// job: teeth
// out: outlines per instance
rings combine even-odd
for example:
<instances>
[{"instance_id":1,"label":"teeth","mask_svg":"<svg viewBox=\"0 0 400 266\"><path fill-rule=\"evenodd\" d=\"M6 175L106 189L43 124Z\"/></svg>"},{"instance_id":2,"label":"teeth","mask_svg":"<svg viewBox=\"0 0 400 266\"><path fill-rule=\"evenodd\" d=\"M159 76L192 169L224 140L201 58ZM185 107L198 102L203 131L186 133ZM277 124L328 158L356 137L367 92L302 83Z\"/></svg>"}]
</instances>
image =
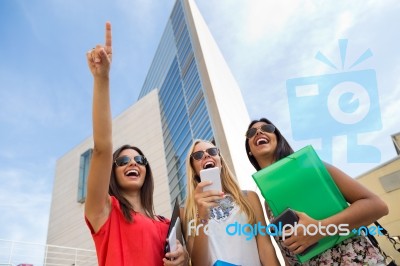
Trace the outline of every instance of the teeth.
<instances>
[{"instance_id":1,"label":"teeth","mask_svg":"<svg viewBox=\"0 0 400 266\"><path fill-rule=\"evenodd\" d=\"M268 140L264 138L261 138L257 140L257 145L266 144L270 142Z\"/></svg>"},{"instance_id":2,"label":"teeth","mask_svg":"<svg viewBox=\"0 0 400 266\"><path fill-rule=\"evenodd\" d=\"M139 174L140 173L136 170L130 170L126 172L126 175L131 176L138 176Z\"/></svg>"},{"instance_id":3,"label":"teeth","mask_svg":"<svg viewBox=\"0 0 400 266\"><path fill-rule=\"evenodd\" d=\"M203 169L212 168L215 166L213 162L207 162L203 167Z\"/></svg>"}]
</instances>

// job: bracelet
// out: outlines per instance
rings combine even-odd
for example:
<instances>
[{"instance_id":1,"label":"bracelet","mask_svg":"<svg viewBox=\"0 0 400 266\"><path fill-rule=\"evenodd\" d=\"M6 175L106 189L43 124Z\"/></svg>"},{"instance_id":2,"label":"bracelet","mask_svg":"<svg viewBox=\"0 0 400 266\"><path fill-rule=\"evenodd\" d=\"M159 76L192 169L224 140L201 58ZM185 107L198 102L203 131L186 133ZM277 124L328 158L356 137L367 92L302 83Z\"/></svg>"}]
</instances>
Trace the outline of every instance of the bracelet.
<instances>
[{"instance_id":1,"label":"bracelet","mask_svg":"<svg viewBox=\"0 0 400 266\"><path fill-rule=\"evenodd\" d=\"M209 218L205 219L204 218L200 218L198 210L196 212L196 216L198 220L199 220L201 224L205 225L209 223L208 222Z\"/></svg>"},{"instance_id":2,"label":"bracelet","mask_svg":"<svg viewBox=\"0 0 400 266\"><path fill-rule=\"evenodd\" d=\"M207 225L208 223L208 219L199 219L200 223L200 224Z\"/></svg>"}]
</instances>

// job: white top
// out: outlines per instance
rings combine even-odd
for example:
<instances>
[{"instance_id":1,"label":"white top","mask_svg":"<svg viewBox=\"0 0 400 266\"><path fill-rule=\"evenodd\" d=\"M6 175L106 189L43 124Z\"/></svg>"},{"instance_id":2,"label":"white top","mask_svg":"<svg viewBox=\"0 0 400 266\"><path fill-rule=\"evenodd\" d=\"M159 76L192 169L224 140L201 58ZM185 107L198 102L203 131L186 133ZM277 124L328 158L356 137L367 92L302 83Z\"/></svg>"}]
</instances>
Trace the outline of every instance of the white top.
<instances>
[{"instance_id":1,"label":"white top","mask_svg":"<svg viewBox=\"0 0 400 266\"><path fill-rule=\"evenodd\" d=\"M250 230L247 219L247 217L244 212L240 212L239 208L235 203L230 195L226 195L224 199L220 201L219 206L212 208L210 212L210 219L208 225L208 238L211 256L213 265L218 260L230 263L235 265L248 266L259 266L261 265L259 257L255 235ZM242 227L246 224L245 228Z\"/></svg>"}]
</instances>

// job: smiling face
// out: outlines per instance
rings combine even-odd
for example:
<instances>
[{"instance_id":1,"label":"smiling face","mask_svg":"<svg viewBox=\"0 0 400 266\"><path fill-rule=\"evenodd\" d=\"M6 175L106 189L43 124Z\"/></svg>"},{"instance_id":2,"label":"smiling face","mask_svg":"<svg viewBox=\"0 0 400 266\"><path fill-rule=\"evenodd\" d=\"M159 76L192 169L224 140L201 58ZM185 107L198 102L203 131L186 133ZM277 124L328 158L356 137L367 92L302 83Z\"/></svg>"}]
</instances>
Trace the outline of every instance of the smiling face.
<instances>
[{"instance_id":1,"label":"smiling face","mask_svg":"<svg viewBox=\"0 0 400 266\"><path fill-rule=\"evenodd\" d=\"M206 142L200 142L195 145L193 150L192 155L196 152L203 151L203 157L199 156L198 159L199 160L192 158L196 156L191 156L191 164L197 176L198 174L199 176L200 170L208 168L217 167L221 169L221 158L219 155L219 150L216 155L212 155L215 154L211 151L210 150L211 155L206 151L211 148L216 148L213 144Z\"/></svg>"},{"instance_id":2,"label":"smiling face","mask_svg":"<svg viewBox=\"0 0 400 266\"><path fill-rule=\"evenodd\" d=\"M266 164L270 164L275 161L275 153L277 146L277 138L275 133L264 132L260 127L268 124L261 121L253 124L251 128L257 129L255 135L248 139L248 143L250 151L261 167L262 168L266 166Z\"/></svg>"},{"instance_id":3,"label":"smiling face","mask_svg":"<svg viewBox=\"0 0 400 266\"><path fill-rule=\"evenodd\" d=\"M144 182L146 174L146 166L138 163L133 158L140 155L136 150L130 149L125 149L119 154L118 158L125 156L129 157L130 161L125 165L115 167L115 173L117 181L120 187L124 190L131 190L131 189L135 190L139 189L140 190Z\"/></svg>"}]
</instances>

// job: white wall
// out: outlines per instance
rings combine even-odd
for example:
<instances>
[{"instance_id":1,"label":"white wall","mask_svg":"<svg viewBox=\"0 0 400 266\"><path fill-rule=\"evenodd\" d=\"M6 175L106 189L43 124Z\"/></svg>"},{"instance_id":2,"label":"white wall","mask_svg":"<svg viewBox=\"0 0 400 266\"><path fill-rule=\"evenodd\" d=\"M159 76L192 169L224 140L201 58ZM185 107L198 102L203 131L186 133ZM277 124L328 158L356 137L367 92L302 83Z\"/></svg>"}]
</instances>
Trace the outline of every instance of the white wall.
<instances>
[{"instance_id":1,"label":"white wall","mask_svg":"<svg viewBox=\"0 0 400 266\"><path fill-rule=\"evenodd\" d=\"M148 159L152 169L155 183L154 202L156 213L164 216L169 217L171 213L170 200L168 184L167 170L164 151L159 104L157 90L153 91L136 103L113 120L113 138L114 150L125 144L130 144L140 148ZM47 244L89 249L94 249L94 245L89 230L85 224L83 211L85 205L77 202L80 155L93 146L93 138L89 137L57 161L51 208L49 222Z\"/></svg>"}]
</instances>

